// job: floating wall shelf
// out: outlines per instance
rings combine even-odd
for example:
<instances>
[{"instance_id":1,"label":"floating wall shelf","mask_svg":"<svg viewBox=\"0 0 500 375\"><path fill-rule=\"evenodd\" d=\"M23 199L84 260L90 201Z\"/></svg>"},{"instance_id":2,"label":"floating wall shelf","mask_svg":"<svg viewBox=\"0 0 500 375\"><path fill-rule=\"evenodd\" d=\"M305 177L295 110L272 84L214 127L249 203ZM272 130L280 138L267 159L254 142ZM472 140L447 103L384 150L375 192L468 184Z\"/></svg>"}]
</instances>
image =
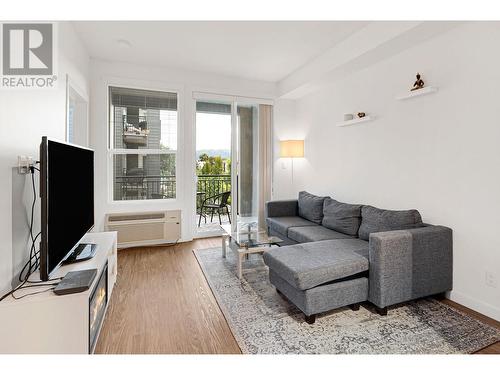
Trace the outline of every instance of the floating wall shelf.
<instances>
[{"instance_id":1,"label":"floating wall shelf","mask_svg":"<svg viewBox=\"0 0 500 375\"><path fill-rule=\"evenodd\" d=\"M430 94L434 93L438 91L438 87L428 86L430 87L425 87L421 89L416 90L397 97L396 99L399 100L404 100L416 97Z\"/></svg>"},{"instance_id":2,"label":"floating wall shelf","mask_svg":"<svg viewBox=\"0 0 500 375\"><path fill-rule=\"evenodd\" d=\"M338 127L348 126L357 124L374 120L374 116L367 116L360 118L356 118L352 120L344 121L337 124Z\"/></svg>"}]
</instances>

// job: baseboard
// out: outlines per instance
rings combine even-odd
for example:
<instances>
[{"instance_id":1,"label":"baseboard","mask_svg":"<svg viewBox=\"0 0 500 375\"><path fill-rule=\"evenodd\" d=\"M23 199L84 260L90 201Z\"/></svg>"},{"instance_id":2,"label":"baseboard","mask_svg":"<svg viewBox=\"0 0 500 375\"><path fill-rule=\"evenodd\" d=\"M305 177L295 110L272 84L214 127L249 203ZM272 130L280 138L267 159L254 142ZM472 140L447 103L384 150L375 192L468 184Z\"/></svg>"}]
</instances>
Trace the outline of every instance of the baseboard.
<instances>
[{"instance_id":1,"label":"baseboard","mask_svg":"<svg viewBox=\"0 0 500 375\"><path fill-rule=\"evenodd\" d=\"M118 250L119 250L138 247L159 246L169 246L174 245L181 242L186 242L189 240L180 239L175 241L155 240L151 240L137 241L132 243L128 243L118 244L117 246Z\"/></svg>"},{"instance_id":2,"label":"baseboard","mask_svg":"<svg viewBox=\"0 0 500 375\"><path fill-rule=\"evenodd\" d=\"M475 299L463 294L459 292L452 291L450 294L449 299L453 301L469 308L482 314L498 321L500 321L500 309L489 304Z\"/></svg>"}]
</instances>

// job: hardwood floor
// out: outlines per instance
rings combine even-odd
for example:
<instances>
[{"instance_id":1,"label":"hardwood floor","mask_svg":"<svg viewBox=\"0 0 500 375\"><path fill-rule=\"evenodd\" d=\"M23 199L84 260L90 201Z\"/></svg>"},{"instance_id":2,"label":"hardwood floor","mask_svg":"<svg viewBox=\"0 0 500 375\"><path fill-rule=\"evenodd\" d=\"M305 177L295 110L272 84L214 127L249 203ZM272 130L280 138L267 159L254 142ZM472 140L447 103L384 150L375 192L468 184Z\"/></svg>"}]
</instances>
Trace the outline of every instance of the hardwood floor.
<instances>
[{"instance_id":1,"label":"hardwood floor","mask_svg":"<svg viewBox=\"0 0 500 375\"><path fill-rule=\"evenodd\" d=\"M118 254L119 275L96 348L94 353L186 353L193 354L212 353L217 354L241 352L191 250L220 246L220 238L210 238L176 245L171 247L159 247L137 248L120 250Z\"/></svg>"},{"instance_id":2,"label":"hardwood floor","mask_svg":"<svg viewBox=\"0 0 500 375\"><path fill-rule=\"evenodd\" d=\"M241 352L192 252L193 249L200 249L220 246L220 238L207 238L179 244L169 247L147 247L120 250L118 254L118 278L96 348L94 353L117 354L146 353L225 354ZM442 301L467 313L484 322L500 328L500 323L448 300ZM493 354L500 354L500 342L483 349L478 353Z\"/></svg>"}]
</instances>

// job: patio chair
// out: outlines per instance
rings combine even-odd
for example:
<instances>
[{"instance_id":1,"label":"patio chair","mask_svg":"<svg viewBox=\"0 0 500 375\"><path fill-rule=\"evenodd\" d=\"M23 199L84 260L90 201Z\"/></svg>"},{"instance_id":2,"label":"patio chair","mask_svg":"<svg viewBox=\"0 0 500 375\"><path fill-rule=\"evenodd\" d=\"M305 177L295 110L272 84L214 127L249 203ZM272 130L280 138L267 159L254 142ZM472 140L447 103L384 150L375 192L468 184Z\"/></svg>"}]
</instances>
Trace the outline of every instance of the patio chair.
<instances>
[{"instance_id":1,"label":"patio chair","mask_svg":"<svg viewBox=\"0 0 500 375\"><path fill-rule=\"evenodd\" d=\"M231 192L227 191L222 193L221 193L204 199L201 206L200 211L202 214L204 211L204 209L211 210L211 217L210 222L214 221L213 220L213 216L215 211L217 211L219 219L219 224L223 225L222 224L221 217L221 210L223 213L224 207L228 215L229 223L231 223L231 220L229 211L228 202ZM198 226L201 227L201 219L202 215L200 215Z\"/></svg>"}]
</instances>

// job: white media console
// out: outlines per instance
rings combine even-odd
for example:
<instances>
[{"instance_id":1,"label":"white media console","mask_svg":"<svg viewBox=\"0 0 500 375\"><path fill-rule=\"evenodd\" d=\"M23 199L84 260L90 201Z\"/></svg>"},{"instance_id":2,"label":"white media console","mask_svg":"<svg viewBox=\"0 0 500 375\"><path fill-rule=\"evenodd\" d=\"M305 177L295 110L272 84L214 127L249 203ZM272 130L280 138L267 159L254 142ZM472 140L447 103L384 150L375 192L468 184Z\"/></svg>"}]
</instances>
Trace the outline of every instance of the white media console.
<instances>
[{"instance_id":1,"label":"white media console","mask_svg":"<svg viewBox=\"0 0 500 375\"><path fill-rule=\"evenodd\" d=\"M64 277L67 272L93 268L97 268L97 274L89 290L80 293L58 296L51 291L29 296L16 300L11 296L0 303L0 354L13 353L35 354L39 353L68 354L83 354L92 353L95 347L117 276L117 237L116 232L103 232L99 233L88 233L82 242L98 244L95 255L92 259L63 266L55 271L51 278ZM14 294L19 297L26 294L44 290L48 287L39 286L20 290ZM30 279L35 280L39 277L35 273Z\"/></svg>"}]
</instances>

